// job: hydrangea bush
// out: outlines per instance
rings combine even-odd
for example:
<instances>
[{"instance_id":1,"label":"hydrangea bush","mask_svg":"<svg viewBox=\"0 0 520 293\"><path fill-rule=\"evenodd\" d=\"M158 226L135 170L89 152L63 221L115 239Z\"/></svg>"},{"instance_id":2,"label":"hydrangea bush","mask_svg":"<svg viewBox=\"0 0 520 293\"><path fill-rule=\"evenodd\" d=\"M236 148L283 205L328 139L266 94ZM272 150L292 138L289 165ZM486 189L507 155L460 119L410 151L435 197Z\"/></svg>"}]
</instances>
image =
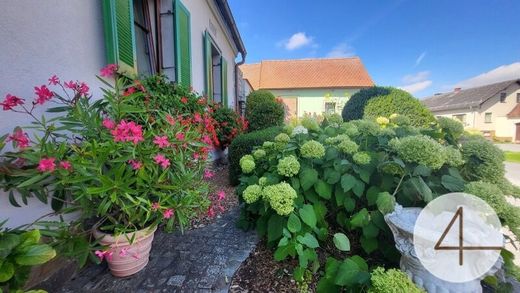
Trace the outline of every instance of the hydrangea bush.
<instances>
[{"instance_id":1,"label":"hydrangea bush","mask_svg":"<svg viewBox=\"0 0 520 293\"><path fill-rule=\"evenodd\" d=\"M508 214L516 208L506 205L503 194L497 195L503 200L499 201L486 195L486 186L470 182L474 179L463 170L474 168L472 158L477 155L474 147L469 147L477 142L463 138L458 132L447 135L445 122L425 128L417 128L410 125L410 120L399 114L373 120L358 120L342 123L325 123L320 127L315 122L305 121L306 126L287 127L271 141L266 142L241 159L242 174L237 192L246 203L243 209L240 225L244 227L255 227L261 236L266 236L268 245L275 248L274 256L279 262L288 258L297 258L299 264L294 271L294 278L299 282L303 282L307 273L317 273L323 265L318 258L318 250L330 256L318 285L318 292L336 292L343 286L355 291L370 288L370 269L365 259L370 258L370 265L385 264L396 264L399 255L395 249L393 237L383 218L384 214L392 212L396 203L406 206L422 207L438 196L451 192L470 191L495 204ZM502 167L497 162L501 159L480 154L481 164L488 164L490 169ZM504 213L499 212L504 223L516 233L518 224ZM494 176L487 184L494 186ZM391 270L391 278L396 276Z\"/></svg>"}]
</instances>

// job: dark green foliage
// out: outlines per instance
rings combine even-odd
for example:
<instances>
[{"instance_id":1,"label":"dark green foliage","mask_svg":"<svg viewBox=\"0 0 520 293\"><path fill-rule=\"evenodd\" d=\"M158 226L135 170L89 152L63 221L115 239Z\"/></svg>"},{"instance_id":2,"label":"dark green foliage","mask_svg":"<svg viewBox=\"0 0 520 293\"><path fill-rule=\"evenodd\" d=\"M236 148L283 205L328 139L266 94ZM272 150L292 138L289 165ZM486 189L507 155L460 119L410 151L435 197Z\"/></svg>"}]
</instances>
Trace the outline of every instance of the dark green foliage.
<instances>
[{"instance_id":1,"label":"dark green foliage","mask_svg":"<svg viewBox=\"0 0 520 293\"><path fill-rule=\"evenodd\" d=\"M272 127L261 130L255 131L237 136L233 141L229 147L228 151L229 163L229 177L231 185L235 185L239 184L239 177L241 173L239 162L240 158L245 155L251 153L251 152L255 146L259 146L263 144L263 142L274 139L274 137L282 131L281 127Z\"/></svg>"},{"instance_id":2,"label":"dark green foliage","mask_svg":"<svg viewBox=\"0 0 520 293\"><path fill-rule=\"evenodd\" d=\"M374 86L374 87L363 89L356 93L348 100L343 109L342 114L343 120L346 121L362 119L364 114L364 109L368 101L373 98L379 96L386 95L390 93L390 88L384 87Z\"/></svg>"},{"instance_id":3,"label":"dark green foliage","mask_svg":"<svg viewBox=\"0 0 520 293\"><path fill-rule=\"evenodd\" d=\"M250 111L256 107L257 105L262 104L273 102L275 102L275 97L270 91L264 90L257 90L252 92L247 96L246 107L246 113Z\"/></svg>"},{"instance_id":4,"label":"dark green foliage","mask_svg":"<svg viewBox=\"0 0 520 293\"><path fill-rule=\"evenodd\" d=\"M462 123L460 121L456 120L446 117L438 117L437 120L438 125L441 129L444 134L446 141L450 144L454 145L461 138L464 133L464 127Z\"/></svg>"},{"instance_id":5,"label":"dark green foliage","mask_svg":"<svg viewBox=\"0 0 520 293\"><path fill-rule=\"evenodd\" d=\"M407 92L396 88L392 88L389 94L377 97L369 100L364 109L364 117L370 119L375 119L380 116L389 117L393 114L398 114L405 115L410 119L411 125L421 127L428 126L430 123L435 121L435 119L431 112L417 99L415 98Z\"/></svg>"},{"instance_id":6,"label":"dark green foliage","mask_svg":"<svg viewBox=\"0 0 520 293\"><path fill-rule=\"evenodd\" d=\"M462 154L465 161L462 171L463 176L470 181L476 181L480 180L493 183L500 183L503 178L505 173L504 164L504 154L500 149L491 142L481 137L477 137L468 140L462 144Z\"/></svg>"},{"instance_id":7,"label":"dark green foliage","mask_svg":"<svg viewBox=\"0 0 520 293\"><path fill-rule=\"evenodd\" d=\"M261 103L255 106L248 114L246 112L246 118L249 123L249 130L252 131L259 130L274 126L279 126L283 125L285 113L285 111L282 104L277 102L268 102L266 103Z\"/></svg>"}]
</instances>

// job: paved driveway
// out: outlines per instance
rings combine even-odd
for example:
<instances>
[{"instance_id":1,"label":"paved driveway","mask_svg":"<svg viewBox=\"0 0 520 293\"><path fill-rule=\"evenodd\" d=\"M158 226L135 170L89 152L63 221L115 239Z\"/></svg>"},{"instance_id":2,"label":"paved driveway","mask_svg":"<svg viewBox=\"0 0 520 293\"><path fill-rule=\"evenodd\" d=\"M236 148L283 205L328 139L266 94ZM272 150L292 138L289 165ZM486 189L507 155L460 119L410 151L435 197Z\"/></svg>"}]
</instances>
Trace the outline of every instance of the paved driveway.
<instances>
[{"instance_id":1,"label":"paved driveway","mask_svg":"<svg viewBox=\"0 0 520 293\"><path fill-rule=\"evenodd\" d=\"M505 162L506 176L506 178L514 184L518 186L520 186L520 163L515 163Z\"/></svg>"},{"instance_id":2,"label":"paved driveway","mask_svg":"<svg viewBox=\"0 0 520 293\"><path fill-rule=\"evenodd\" d=\"M504 151L507 151L520 152L520 144L496 144L496 146L497 146Z\"/></svg>"}]
</instances>

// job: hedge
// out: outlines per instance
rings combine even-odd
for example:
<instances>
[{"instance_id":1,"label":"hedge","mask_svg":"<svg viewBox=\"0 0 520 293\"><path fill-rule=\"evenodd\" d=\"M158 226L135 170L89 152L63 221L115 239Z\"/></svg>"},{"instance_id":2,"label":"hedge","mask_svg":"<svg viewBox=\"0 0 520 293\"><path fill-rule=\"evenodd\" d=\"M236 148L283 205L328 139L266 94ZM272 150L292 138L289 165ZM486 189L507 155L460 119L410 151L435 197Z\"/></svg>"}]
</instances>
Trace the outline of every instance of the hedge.
<instances>
[{"instance_id":1,"label":"hedge","mask_svg":"<svg viewBox=\"0 0 520 293\"><path fill-rule=\"evenodd\" d=\"M230 183L234 186L239 185L239 177L241 173L241 169L239 163L240 158L245 155L251 153L254 147L262 145L266 141L273 140L276 135L282 132L282 127L276 126L240 135L235 138L231 144L228 149L229 167L229 177Z\"/></svg>"},{"instance_id":2,"label":"hedge","mask_svg":"<svg viewBox=\"0 0 520 293\"><path fill-rule=\"evenodd\" d=\"M364 110L364 118L375 119L380 116L387 117L391 116L393 114L397 114L404 115L410 118L411 125L419 127L423 127L427 126L431 123L436 121L432 113L417 99L407 92L396 88L390 88L390 93L386 95L376 97L368 101Z\"/></svg>"},{"instance_id":3,"label":"hedge","mask_svg":"<svg viewBox=\"0 0 520 293\"><path fill-rule=\"evenodd\" d=\"M245 115L249 123L249 130L254 131L264 129L275 126L280 126L284 124L285 110L282 104L273 100L273 102L259 103Z\"/></svg>"},{"instance_id":4,"label":"hedge","mask_svg":"<svg viewBox=\"0 0 520 293\"><path fill-rule=\"evenodd\" d=\"M363 89L353 95L346 103L342 111L342 117L345 122L349 121L354 120L362 119L364 114L364 109L366 105L369 100L378 96L386 95L390 93L391 89L387 87L374 86L374 87Z\"/></svg>"},{"instance_id":5,"label":"hedge","mask_svg":"<svg viewBox=\"0 0 520 293\"><path fill-rule=\"evenodd\" d=\"M246 105L246 115L248 115L250 111L260 104L263 104L271 102L275 102L275 97L270 91L264 90L257 90L252 92L247 96Z\"/></svg>"}]
</instances>

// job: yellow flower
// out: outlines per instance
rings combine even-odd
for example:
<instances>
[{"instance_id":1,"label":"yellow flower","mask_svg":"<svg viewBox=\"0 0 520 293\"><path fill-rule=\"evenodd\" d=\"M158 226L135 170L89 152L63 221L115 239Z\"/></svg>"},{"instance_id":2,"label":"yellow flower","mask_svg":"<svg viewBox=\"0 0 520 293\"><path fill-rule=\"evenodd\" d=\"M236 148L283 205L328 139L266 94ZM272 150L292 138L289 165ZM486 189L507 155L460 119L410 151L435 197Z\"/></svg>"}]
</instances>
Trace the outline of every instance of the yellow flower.
<instances>
[{"instance_id":1,"label":"yellow flower","mask_svg":"<svg viewBox=\"0 0 520 293\"><path fill-rule=\"evenodd\" d=\"M388 118L380 116L380 118L379 116L376 120L377 123L381 125L386 125L390 123L388 122L390 122Z\"/></svg>"}]
</instances>

